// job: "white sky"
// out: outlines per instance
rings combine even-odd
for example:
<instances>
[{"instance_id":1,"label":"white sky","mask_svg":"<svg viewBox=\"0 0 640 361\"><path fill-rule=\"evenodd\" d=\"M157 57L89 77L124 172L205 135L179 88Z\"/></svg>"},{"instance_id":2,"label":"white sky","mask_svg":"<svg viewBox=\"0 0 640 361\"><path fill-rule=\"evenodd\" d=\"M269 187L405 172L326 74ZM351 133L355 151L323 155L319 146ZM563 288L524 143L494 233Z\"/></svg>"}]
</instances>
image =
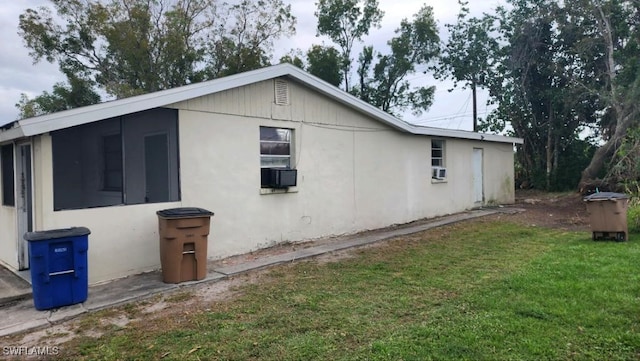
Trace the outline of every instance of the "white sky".
<instances>
[{"instance_id":1,"label":"white sky","mask_svg":"<svg viewBox=\"0 0 640 361\"><path fill-rule=\"evenodd\" d=\"M17 35L19 16L25 9L50 4L48 0L14 0L4 2L0 7L0 81L0 125L15 120L18 116L18 111L15 105L20 99L20 94L24 93L31 97L52 89L53 84L65 80L55 64L50 64L44 61L34 65L20 37ZM446 128L472 130L472 105L470 90L447 92L453 85L436 81L428 74L417 73L409 78L413 84L437 85L435 100L429 111L416 118L408 112L402 119L410 122L423 125ZM443 24L455 22L459 8L456 0L379 0L380 8L385 12L381 29L372 29L371 33L364 41L364 45L373 45L374 49L382 50L404 17L410 19L424 3L434 8L434 15L440 29L440 36L442 40L447 34ZM332 44L329 39L316 37L316 29L317 21L314 15L316 0L284 0L292 5L292 12L297 18L296 35L288 39L283 39L277 43L273 63L277 63L277 58L293 49L298 48L305 52L313 44ZM479 16L484 12L491 12L502 0L472 0L469 4L472 16ZM478 112L481 117L485 116L490 109L485 106L486 94L478 93ZM357 44L358 48L354 50L352 55L356 60L362 44Z\"/></svg>"}]
</instances>

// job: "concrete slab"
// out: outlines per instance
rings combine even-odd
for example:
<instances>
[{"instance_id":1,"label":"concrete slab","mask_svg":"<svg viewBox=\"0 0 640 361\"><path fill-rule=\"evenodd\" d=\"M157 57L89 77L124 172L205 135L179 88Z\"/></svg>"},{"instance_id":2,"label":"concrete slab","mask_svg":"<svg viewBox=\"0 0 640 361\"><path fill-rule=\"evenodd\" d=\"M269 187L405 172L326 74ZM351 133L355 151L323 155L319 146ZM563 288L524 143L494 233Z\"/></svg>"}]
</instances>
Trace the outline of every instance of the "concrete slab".
<instances>
[{"instance_id":1,"label":"concrete slab","mask_svg":"<svg viewBox=\"0 0 640 361\"><path fill-rule=\"evenodd\" d=\"M126 303L133 300L151 296L159 293L177 288L177 284L167 284L162 282L160 271L155 271L131 276L106 283L96 285L89 288L88 298L84 305L87 310L94 311L109 307Z\"/></svg>"},{"instance_id":2,"label":"concrete slab","mask_svg":"<svg viewBox=\"0 0 640 361\"><path fill-rule=\"evenodd\" d=\"M17 300L31 298L32 294L31 285L7 269L0 266L0 305Z\"/></svg>"},{"instance_id":3,"label":"concrete slab","mask_svg":"<svg viewBox=\"0 0 640 361\"><path fill-rule=\"evenodd\" d=\"M290 253L283 254L261 258L253 260L243 263L236 264L231 266L220 267L215 269L216 272L229 276L235 275L247 272L252 270L256 270L270 266L287 262L292 260L292 254Z\"/></svg>"},{"instance_id":4,"label":"concrete slab","mask_svg":"<svg viewBox=\"0 0 640 361\"><path fill-rule=\"evenodd\" d=\"M7 303L0 307L0 311L3 315L0 319L0 336L5 336L51 325L48 320L49 315L49 311L40 311L36 310L32 300L19 300L11 303Z\"/></svg>"},{"instance_id":5,"label":"concrete slab","mask_svg":"<svg viewBox=\"0 0 640 361\"><path fill-rule=\"evenodd\" d=\"M201 280L197 280L182 282L176 285L179 287L182 288L196 285L204 283L208 283L220 281L220 280L228 278L228 276L208 269L208 270L207 274L205 278Z\"/></svg>"},{"instance_id":6,"label":"concrete slab","mask_svg":"<svg viewBox=\"0 0 640 361\"><path fill-rule=\"evenodd\" d=\"M26 320L17 324L13 324L0 326L0 337L26 332L33 331L44 328L50 326L50 323L45 319L37 319L33 320Z\"/></svg>"},{"instance_id":7,"label":"concrete slab","mask_svg":"<svg viewBox=\"0 0 640 361\"><path fill-rule=\"evenodd\" d=\"M54 324L62 322L76 317L89 311L81 304L76 304L56 309L50 311L47 319L49 323Z\"/></svg>"}]
</instances>

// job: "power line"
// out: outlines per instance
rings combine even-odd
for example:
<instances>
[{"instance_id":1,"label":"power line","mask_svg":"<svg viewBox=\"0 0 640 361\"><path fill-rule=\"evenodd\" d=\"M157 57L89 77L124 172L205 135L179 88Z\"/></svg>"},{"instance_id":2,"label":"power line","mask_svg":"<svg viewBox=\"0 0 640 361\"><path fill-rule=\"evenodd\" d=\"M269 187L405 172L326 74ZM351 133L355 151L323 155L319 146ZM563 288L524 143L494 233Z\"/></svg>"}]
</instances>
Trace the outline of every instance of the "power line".
<instances>
[{"instance_id":1,"label":"power line","mask_svg":"<svg viewBox=\"0 0 640 361\"><path fill-rule=\"evenodd\" d=\"M460 118L464 118L468 117L470 120L474 114L471 112L467 112L462 114L458 113L450 114L432 118L424 118L413 120L411 122L418 125L424 125L430 123L449 121L451 122ZM491 111L487 110L485 111L479 111L477 115L485 115Z\"/></svg>"}]
</instances>

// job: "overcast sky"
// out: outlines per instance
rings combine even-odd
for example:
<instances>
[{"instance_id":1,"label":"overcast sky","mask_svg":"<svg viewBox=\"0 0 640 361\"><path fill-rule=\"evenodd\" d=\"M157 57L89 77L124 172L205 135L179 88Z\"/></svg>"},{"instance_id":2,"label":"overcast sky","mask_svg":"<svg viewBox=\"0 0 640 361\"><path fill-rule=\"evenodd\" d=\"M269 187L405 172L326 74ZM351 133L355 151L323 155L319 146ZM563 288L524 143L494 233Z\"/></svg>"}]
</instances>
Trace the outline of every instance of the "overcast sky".
<instances>
[{"instance_id":1,"label":"overcast sky","mask_svg":"<svg viewBox=\"0 0 640 361\"><path fill-rule=\"evenodd\" d=\"M18 116L18 111L15 105L20 99L20 94L24 93L31 97L38 95L44 90L51 91L53 84L64 80L56 65L43 61L34 65L21 39L17 34L19 16L25 9L50 4L48 0L13 0L4 2L0 7L0 78L0 125L15 120ZM455 91L450 93L451 84L435 81L428 75L418 73L408 78L415 84L437 85L435 103L429 111L416 118L407 112L402 119L413 123L430 126L457 129L472 130L472 104L470 91ZM434 15L440 29L441 40L446 37L445 24L454 22L459 9L456 0L379 0L380 8L385 12L381 29L373 29L370 35L364 39L364 45L373 45L375 49L382 49L391 37L403 18L410 18L425 4L433 7ZM311 44L332 44L327 38L316 38L316 29L317 21L314 15L316 0L284 0L292 5L292 11L298 20L296 28L297 32L292 38L281 40L275 47L276 58L292 49L298 48L306 51ZM479 16L484 12L491 12L502 0L472 0L469 5L472 15ZM480 116L484 116L489 110L485 105L486 95L480 94L478 102L478 111ZM362 45L358 43L359 49L352 53L355 59Z\"/></svg>"}]
</instances>

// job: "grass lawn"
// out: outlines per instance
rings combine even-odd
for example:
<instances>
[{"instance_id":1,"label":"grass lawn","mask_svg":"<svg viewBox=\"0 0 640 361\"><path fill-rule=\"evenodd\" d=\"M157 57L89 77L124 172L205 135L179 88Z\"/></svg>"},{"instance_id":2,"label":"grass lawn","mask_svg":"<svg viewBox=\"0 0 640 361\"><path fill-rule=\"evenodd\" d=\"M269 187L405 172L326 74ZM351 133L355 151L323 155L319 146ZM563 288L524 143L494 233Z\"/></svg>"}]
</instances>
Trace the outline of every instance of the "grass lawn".
<instances>
[{"instance_id":1,"label":"grass lawn","mask_svg":"<svg viewBox=\"0 0 640 361\"><path fill-rule=\"evenodd\" d=\"M491 217L449 226L393 240L382 245L354 251L355 257L327 263L312 260L273 268L260 282L242 286L237 298L213 303L201 302L189 311L164 319L140 318L123 327L113 327L100 337L80 336L61 346L61 359L117 360L481 360L640 360L640 237L632 234L630 242L593 242L589 232L578 233L525 226ZM92 323L101 313L86 316L83 322ZM128 313L136 306L123 306Z\"/></svg>"}]
</instances>

